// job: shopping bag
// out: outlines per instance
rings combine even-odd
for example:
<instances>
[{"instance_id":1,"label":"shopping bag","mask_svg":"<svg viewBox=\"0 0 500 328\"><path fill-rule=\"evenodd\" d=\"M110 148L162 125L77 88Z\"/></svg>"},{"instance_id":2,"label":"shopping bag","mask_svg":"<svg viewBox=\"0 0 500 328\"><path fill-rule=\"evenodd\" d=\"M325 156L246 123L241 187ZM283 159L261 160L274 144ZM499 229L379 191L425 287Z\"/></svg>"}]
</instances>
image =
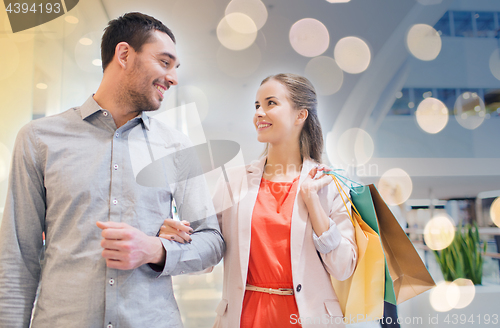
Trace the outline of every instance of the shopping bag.
<instances>
[{"instance_id":1,"label":"shopping bag","mask_svg":"<svg viewBox=\"0 0 500 328\"><path fill-rule=\"evenodd\" d=\"M385 262L384 255L380 239L373 229L364 222L359 214L357 209L353 206L351 218L354 227L358 252L357 266L352 276L346 280L340 281L331 277L333 287L337 295L346 322L353 323L376 320L383 316L383 307L385 279ZM345 193L336 177L332 176L347 209L346 201L349 201L349 197Z\"/></svg>"},{"instance_id":2,"label":"shopping bag","mask_svg":"<svg viewBox=\"0 0 500 328\"><path fill-rule=\"evenodd\" d=\"M391 278L392 278L397 305L428 290L435 286L435 283L407 235L401 227L389 208L380 195L376 188L373 184L369 186L380 229L380 235Z\"/></svg>"},{"instance_id":3,"label":"shopping bag","mask_svg":"<svg viewBox=\"0 0 500 328\"><path fill-rule=\"evenodd\" d=\"M380 230L375 207L372 198L370 186L351 187L351 198L353 206L357 207L363 221L367 224L380 236ZM388 302L392 304L396 304L396 294L395 294L393 281L391 277L386 257L384 260L385 276L384 301ZM381 236L380 241L383 245Z\"/></svg>"}]
</instances>

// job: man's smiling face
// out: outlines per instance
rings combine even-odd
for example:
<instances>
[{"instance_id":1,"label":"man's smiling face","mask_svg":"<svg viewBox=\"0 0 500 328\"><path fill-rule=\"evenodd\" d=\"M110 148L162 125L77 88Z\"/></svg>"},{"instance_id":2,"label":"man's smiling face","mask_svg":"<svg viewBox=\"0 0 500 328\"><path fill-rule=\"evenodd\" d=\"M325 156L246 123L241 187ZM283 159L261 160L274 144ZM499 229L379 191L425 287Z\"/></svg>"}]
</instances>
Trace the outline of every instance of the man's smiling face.
<instances>
[{"instance_id":1,"label":"man's smiling face","mask_svg":"<svg viewBox=\"0 0 500 328\"><path fill-rule=\"evenodd\" d=\"M131 67L125 78L125 93L137 111L153 111L159 109L165 93L172 85L177 85L177 73L176 71L180 64L177 56L175 44L167 34L159 31L153 31L148 41L141 48L138 53L131 48Z\"/></svg>"}]
</instances>

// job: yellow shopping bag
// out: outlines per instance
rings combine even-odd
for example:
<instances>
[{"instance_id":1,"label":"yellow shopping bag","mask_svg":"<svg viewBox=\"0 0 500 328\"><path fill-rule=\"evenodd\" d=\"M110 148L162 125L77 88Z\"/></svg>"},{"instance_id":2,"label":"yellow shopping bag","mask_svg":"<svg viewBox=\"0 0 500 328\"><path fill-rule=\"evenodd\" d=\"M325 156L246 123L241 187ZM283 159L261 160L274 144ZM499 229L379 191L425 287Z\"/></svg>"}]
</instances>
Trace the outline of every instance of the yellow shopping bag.
<instances>
[{"instance_id":1,"label":"yellow shopping bag","mask_svg":"<svg viewBox=\"0 0 500 328\"><path fill-rule=\"evenodd\" d=\"M355 231L356 241L358 249L358 257L356 269L351 277L344 281L340 281L331 277L333 287L337 295L344 317L344 321L349 324L353 323L371 321L383 317L385 280L385 260L382 245L379 237L375 231L363 221L357 209L351 202L353 210L351 218ZM342 188L336 176L331 175L347 208L345 197L349 200L349 198Z\"/></svg>"}]
</instances>

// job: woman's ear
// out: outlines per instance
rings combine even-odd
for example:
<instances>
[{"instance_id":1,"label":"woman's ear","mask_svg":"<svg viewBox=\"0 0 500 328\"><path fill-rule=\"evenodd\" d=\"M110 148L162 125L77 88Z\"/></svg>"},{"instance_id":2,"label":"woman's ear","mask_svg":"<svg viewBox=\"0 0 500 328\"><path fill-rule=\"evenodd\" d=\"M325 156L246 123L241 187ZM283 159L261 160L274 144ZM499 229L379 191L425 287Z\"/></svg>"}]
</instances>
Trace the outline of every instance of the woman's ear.
<instances>
[{"instance_id":1,"label":"woman's ear","mask_svg":"<svg viewBox=\"0 0 500 328\"><path fill-rule=\"evenodd\" d=\"M308 110L305 108L303 108L299 110L296 118L296 124L300 124L304 123L308 116Z\"/></svg>"}]
</instances>

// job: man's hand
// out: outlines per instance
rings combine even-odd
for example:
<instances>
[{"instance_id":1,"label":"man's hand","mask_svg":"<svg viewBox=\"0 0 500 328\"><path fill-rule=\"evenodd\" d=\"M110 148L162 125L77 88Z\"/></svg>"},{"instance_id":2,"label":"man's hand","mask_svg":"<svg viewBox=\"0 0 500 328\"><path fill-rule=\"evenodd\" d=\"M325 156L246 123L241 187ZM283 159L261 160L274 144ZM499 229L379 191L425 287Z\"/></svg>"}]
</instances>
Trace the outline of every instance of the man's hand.
<instances>
[{"instance_id":1,"label":"man's hand","mask_svg":"<svg viewBox=\"0 0 500 328\"><path fill-rule=\"evenodd\" d=\"M141 231L125 223L111 222L101 222L97 221L97 226L102 229L102 236L101 247L103 247L102 256L106 259L106 263L109 268L124 270L129 270L134 269L144 264L149 263L163 266L165 259L165 251L159 238L148 236Z\"/></svg>"},{"instance_id":2,"label":"man's hand","mask_svg":"<svg viewBox=\"0 0 500 328\"><path fill-rule=\"evenodd\" d=\"M179 243L188 243L192 241L190 234L193 233L193 229L189 226L190 224L189 222L184 220L182 221L178 221L171 219L165 219L164 223L161 227L159 237L175 241Z\"/></svg>"}]
</instances>

